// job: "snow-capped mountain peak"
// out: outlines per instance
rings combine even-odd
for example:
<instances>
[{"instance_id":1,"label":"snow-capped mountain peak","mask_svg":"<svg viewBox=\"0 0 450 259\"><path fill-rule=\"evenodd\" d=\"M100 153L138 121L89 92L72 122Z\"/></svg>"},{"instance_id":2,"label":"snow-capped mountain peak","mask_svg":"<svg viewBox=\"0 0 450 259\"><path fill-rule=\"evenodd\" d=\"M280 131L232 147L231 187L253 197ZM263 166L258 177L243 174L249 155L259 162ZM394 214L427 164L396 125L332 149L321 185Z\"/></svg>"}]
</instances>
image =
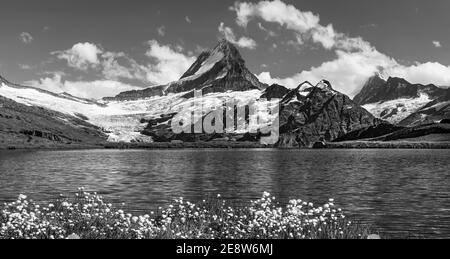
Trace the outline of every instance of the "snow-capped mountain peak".
<instances>
[{"instance_id":1,"label":"snow-capped mountain peak","mask_svg":"<svg viewBox=\"0 0 450 259\"><path fill-rule=\"evenodd\" d=\"M237 48L232 43L222 39L214 49L202 53L194 63L182 77L179 81L171 83L167 89L167 93L177 93L191 91L195 89L204 91L202 93L212 93L232 91L246 91L255 89L260 90L264 89L268 86L259 81L255 75L248 70L242 57Z\"/></svg>"},{"instance_id":2,"label":"snow-capped mountain peak","mask_svg":"<svg viewBox=\"0 0 450 259\"><path fill-rule=\"evenodd\" d=\"M450 90L441 88L431 84L427 85L417 84L413 84L402 78L394 77L389 77L385 81L377 72L373 77L369 78L358 95L354 99L355 102L361 105L377 117L388 121L392 123L407 126L411 125L411 123L418 124L425 122L446 118L449 114L441 109L437 111L427 111L417 115L422 109L436 103L444 103L449 101L446 97ZM415 119L407 119L412 116Z\"/></svg>"},{"instance_id":3,"label":"snow-capped mountain peak","mask_svg":"<svg viewBox=\"0 0 450 259\"><path fill-rule=\"evenodd\" d=\"M222 61L229 64L236 62L240 63L242 66L245 63L242 58L239 52L235 46L226 40L221 40L215 48L211 50L202 52L196 61L186 72L180 79L181 80L195 76L200 76L208 72L213 69L216 64Z\"/></svg>"}]
</instances>

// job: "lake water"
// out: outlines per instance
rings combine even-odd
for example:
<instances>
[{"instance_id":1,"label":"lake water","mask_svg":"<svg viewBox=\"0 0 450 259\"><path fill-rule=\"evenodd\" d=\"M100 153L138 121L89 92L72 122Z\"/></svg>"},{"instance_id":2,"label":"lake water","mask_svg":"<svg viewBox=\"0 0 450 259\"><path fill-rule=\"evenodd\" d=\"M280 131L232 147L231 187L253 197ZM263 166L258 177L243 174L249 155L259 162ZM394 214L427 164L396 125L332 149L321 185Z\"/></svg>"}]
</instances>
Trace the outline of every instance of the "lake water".
<instances>
[{"instance_id":1,"label":"lake water","mask_svg":"<svg viewBox=\"0 0 450 259\"><path fill-rule=\"evenodd\" d=\"M91 191L96 191L115 203L125 202L132 211L149 211L168 204L174 197L183 197L191 201L197 201L219 194L230 200L247 201L261 197L264 191L270 192L284 202L290 199L301 199L322 204L330 198L336 199L336 203L354 218L371 224L392 237L404 237L410 234L428 238L450 238L450 152L446 150L264 150L133 150L29 151L0 152L0 202L13 201L21 192L39 201L54 199L57 194L72 192L82 186Z\"/></svg>"}]
</instances>

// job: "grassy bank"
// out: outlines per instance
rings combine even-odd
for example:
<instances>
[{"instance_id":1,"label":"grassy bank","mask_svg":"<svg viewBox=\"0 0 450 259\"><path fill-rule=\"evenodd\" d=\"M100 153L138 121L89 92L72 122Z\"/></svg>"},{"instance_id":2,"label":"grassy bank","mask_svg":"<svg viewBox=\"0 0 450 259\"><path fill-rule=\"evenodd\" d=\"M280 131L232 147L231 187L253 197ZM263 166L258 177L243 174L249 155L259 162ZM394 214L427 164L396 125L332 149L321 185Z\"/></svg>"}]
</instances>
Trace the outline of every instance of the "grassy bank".
<instances>
[{"instance_id":1,"label":"grassy bank","mask_svg":"<svg viewBox=\"0 0 450 259\"><path fill-rule=\"evenodd\" d=\"M450 149L450 142L427 142L393 141L386 142L376 141L350 141L348 142L343 142L327 143L327 148L332 149Z\"/></svg>"},{"instance_id":2,"label":"grassy bank","mask_svg":"<svg viewBox=\"0 0 450 259\"><path fill-rule=\"evenodd\" d=\"M0 215L0 239L64 239L70 236L79 237L83 239L363 239L368 237L371 232L367 226L354 223L347 219L342 211L336 208L332 199L322 206L316 208L313 204L297 200L291 200L288 205L282 207L277 205L274 197L267 193L259 200L251 202L248 206L230 206L219 197L195 204L185 201L181 198L176 200L165 209L145 215L131 215L116 207L103 201L102 197L95 194L88 193L80 189L73 197L59 198L56 202L43 205L39 205L22 195L14 202L2 205Z\"/></svg>"}]
</instances>

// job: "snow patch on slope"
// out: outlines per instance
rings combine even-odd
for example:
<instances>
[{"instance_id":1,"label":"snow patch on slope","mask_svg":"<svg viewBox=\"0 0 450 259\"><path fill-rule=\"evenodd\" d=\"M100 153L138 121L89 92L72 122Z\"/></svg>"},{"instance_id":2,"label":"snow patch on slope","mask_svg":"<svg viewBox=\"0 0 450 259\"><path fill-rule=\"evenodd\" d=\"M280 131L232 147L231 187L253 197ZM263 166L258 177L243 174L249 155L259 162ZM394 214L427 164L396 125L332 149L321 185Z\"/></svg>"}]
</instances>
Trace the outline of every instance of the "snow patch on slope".
<instances>
[{"instance_id":1,"label":"snow patch on slope","mask_svg":"<svg viewBox=\"0 0 450 259\"><path fill-rule=\"evenodd\" d=\"M219 62L224 58L224 54L221 52L214 52L212 55L205 60L197 71L192 75L188 77L182 79L178 82L182 82L194 80L198 78L204 74L208 72ZM223 72L215 79L219 79L222 78L227 74Z\"/></svg>"},{"instance_id":2,"label":"snow patch on slope","mask_svg":"<svg viewBox=\"0 0 450 259\"><path fill-rule=\"evenodd\" d=\"M251 125L256 128L253 129L230 130L227 132L233 132L237 134L248 132L250 130L255 130L264 126L267 126L276 119L278 114L272 114L266 110L268 108L273 109L279 102L279 100L274 100L268 101L264 99L262 100L259 99L262 93L260 90L249 90L251 91L237 92L231 91L223 93L212 93L204 95L201 99L186 99L178 97L173 97L169 100L172 104L170 108L166 107L162 113L160 107L155 109L151 108L155 112L149 113L147 118L152 119L157 118L164 114L171 114L176 113L174 120L181 121L190 121L192 114L200 114L199 119L217 109L223 109L223 104L233 104L239 107L250 105L255 108L255 112L250 119L258 122ZM159 102L165 102L161 99L158 101L152 101L149 105L149 107L160 106Z\"/></svg>"},{"instance_id":3,"label":"snow patch on slope","mask_svg":"<svg viewBox=\"0 0 450 259\"><path fill-rule=\"evenodd\" d=\"M247 105L256 101L255 107L262 107L257 109L260 116L268 120L273 120L274 116L267 113L264 109L267 105L271 106L279 104L277 100L273 100L267 104L265 100L257 101L262 93L260 90L254 90L243 92L212 93L203 96L200 107L193 105L194 99L185 99L183 97L187 92L154 97L131 101L119 101L105 102L101 104L75 98L66 98L62 96L54 95L31 88L14 88L4 84L0 88L0 95L25 105L41 107L77 117L84 116L88 118L88 122L102 128L109 136L109 141L114 142L130 142L134 141L145 142L151 142L152 138L139 134L147 125L147 123L141 123L143 118L158 118L164 115L176 113L180 116L186 116L195 110L203 107L203 113L206 114L217 107L221 107L226 102L236 102L239 106Z\"/></svg>"},{"instance_id":4,"label":"snow patch on slope","mask_svg":"<svg viewBox=\"0 0 450 259\"><path fill-rule=\"evenodd\" d=\"M421 94L419 98L403 98L385 102L381 102L363 105L362 107L366 109L376 117L381 119L386 120L391 123L398 123L405 119L409 116L423 107L427 104L433 100L429 96L425 94Z\"/></svg>"}]
</instances>

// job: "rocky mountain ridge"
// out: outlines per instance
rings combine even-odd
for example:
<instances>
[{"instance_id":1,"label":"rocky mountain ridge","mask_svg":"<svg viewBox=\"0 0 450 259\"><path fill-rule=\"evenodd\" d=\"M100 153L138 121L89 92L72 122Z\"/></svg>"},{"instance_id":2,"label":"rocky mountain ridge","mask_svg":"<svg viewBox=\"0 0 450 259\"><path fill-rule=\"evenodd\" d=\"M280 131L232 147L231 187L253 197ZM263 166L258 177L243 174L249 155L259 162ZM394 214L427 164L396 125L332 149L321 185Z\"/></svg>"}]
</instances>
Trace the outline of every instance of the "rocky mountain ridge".
<instances>
[{"instance_id":1,"label":"rocky mountain ridge","mask_svg":"<svg viewBox=\"0 0 450 259\"><path fill-rule=\"evenodd\" d=\"M431 84L426 85L418 84L413 84L402 78L390 77L386 80L376 75L367 80L360 93L354 97L354 101L368 110L377 117L395 124L402 126L415 126L429 123L438 122L449 117L450 113L450 88L444 88Z\"/></svg>"}]
</instances>

